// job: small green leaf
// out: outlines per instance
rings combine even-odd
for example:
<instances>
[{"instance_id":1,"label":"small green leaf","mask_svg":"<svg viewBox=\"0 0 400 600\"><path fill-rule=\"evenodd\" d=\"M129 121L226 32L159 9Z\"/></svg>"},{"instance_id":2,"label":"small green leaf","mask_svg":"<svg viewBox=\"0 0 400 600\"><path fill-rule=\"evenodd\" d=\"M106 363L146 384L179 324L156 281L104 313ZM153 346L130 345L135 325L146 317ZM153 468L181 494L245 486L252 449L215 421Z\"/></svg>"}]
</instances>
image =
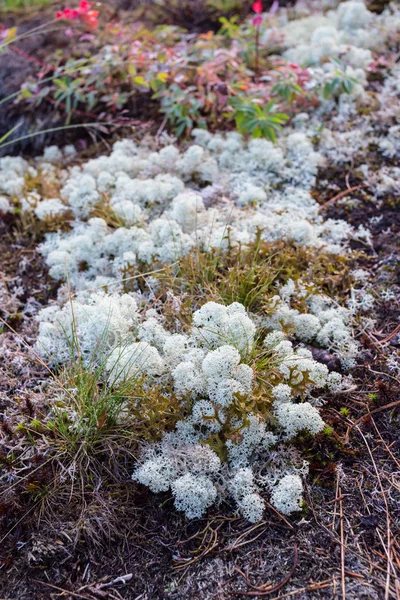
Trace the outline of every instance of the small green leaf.
<instances>
[{"instance_id":1,"label":"small green leaf","mask_svg":"<svg viewBox=\"0 0 400 600\"><path fill-rule=\"evenodd\" d=\"M140 75L135 77L134 78L133 80L135 84L147 87L149 87L149 83L145 80L143 76Z\"/></svg>"}]
</instances>

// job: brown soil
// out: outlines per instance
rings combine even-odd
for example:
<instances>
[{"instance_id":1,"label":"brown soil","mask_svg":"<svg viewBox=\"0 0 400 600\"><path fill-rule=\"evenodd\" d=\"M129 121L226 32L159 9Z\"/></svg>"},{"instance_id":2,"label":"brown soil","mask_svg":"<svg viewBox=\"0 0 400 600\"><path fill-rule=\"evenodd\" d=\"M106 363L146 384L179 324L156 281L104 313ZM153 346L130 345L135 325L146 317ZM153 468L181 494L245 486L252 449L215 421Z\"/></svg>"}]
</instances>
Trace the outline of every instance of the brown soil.
<instances>
[{"instance_id":1,"label":"brown soil","mask_svg":"<svg viewBox=\"0 0 400 600\"><path fill-rule=\"evenodd\" d=\"M62 597L72 598L175 599L219 599L232 597L245 598L263 584L271 587L269 597L284 597L287 593L303 599L342 597L341 588L345 585L347 599L382 599L385 595L387 564L386 555L388 522L394 553L397 549L399 509L395 477L399 422L394 411L382 409L396 397L386 384L366 383L370 375L367 368L362 369L363 390L378 390L379 401L372 406L356 392L329 406L325 415L343 441L348 431L347 421L339 412L339 407L348 406L352 420L362 419L351 432L349 444L319 444L321 464L314 465L312 482L307 491L308 509L301 521L282 521L270 508L261 524L251 527L241 519L229 518L222 513L188 524L175 512L169 499L140 493L131 485L120 491L119 500L125 508L120 514L119 535L115 532L97 549L81 540L74 548L67 531L19 523L6 540L3 569L4 584L0 588L3 597L8 599L33 600ZM388 597L395 598L397 566L394 562ZM127 584L111 582L123 575L132 575ZM370 409L380 411L369 416Z\"/></svg>"}]
</instances>

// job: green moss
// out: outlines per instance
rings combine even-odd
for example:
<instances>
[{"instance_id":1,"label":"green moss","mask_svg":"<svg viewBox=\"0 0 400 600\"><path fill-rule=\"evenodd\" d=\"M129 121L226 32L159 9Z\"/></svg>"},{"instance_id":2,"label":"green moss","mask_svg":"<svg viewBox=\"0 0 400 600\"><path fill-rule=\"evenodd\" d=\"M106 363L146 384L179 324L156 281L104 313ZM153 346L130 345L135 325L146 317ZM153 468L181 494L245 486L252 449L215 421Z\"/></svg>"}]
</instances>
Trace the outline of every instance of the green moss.
<instances>
[{"instance_id":1,"label":"green moss","mask_svg":"<svg viewBox=\"0 0 400 600\"><path fill-rule=\"evenodd\" d=\"M346 296L352 281L350 263L346 257L328 254L297 246L293 243L278 241L273 243L262 241L260 233L255 242L245 247L239 246L224 251L218 250L207 252L196 250L184 257L175 265L165 268L153 276L159 281L160 293L164 303L165 316L173 321L177 315L172 313L168 316L168 294L172 292L181 297L180 319L189 324L192 312L205 302L210 300L226 304L237 302L243 304L249 312L261 314L265 311L268 300L277 293L277 287L291 279L302 282L310 293L322 292L339 299ZM304 300L296 300L295 307L304 309Z\"/></svg>"}]
</instances>

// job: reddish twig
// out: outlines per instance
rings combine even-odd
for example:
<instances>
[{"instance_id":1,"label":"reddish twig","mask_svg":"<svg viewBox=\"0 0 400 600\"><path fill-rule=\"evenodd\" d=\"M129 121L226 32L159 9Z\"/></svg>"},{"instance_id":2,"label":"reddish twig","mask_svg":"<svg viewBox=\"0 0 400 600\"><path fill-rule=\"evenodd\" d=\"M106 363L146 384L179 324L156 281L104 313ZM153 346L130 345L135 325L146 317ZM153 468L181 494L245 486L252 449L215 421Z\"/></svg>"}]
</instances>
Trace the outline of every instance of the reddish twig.
<instances>
[{"instance_id":1,"label":"reddish twig","mask_svg":"<svg viewBox=\"0 0 400 600\"><path fill-rule=\"evenodd\" d=\"M385 506L386 524L387 548L383 542L383 540L381 541L387 560L385 595L385 600L389 600L390 588L391 570L393 570L395 579L396 577L396 573L393 566L392 559L391 523L388 503L379 472L373 454L365 437L359 427L357 427L358 431L362 437L372 462L381 492L382 498ZM376 533L379 533L378 529Z\"/></svg>"},{"instance_id":2,"label":"reddish twig","mask_svg":"<svg viewBox=\"0 0 400 600\"><path fill-rule=\"evenodd\" d=\"M378 429L376 424L373 418L371 418L372 422L373 425L378 435L386 450L391 457L392 459L399 468L400 470L400 463L396 457L391 450L391 446L393 445L393 441L389 447L387 444L383 438L383 437Z\"/></svg>"},{"instance_id":3,"label":"reddish twig","mask_svg":"<svg viewBox=\"0 0 400 600\"><path fill-rule=\"evenodd\" d=\"M398 400L390 403L367 412L361 417L355 421L350 425L349 424L348 430L346 434L345 442L348 443L348 439L349 433L352 429L360 423L367 417L368 417L373 414L392 408L399 405L400 404L400 400Z\"/></svg>"},{"instance_id":4,"label":"reddish twig","mask_svg":"<svg viewBox=\"0 0 400 600\"><path fill-rule=\"evenodd\" d=\"M43 62L39 59L33 56L13 45L10 49L12 51L21 56L22 56L31 62L35 63L42 67L46 68L49 71L54 71L54 67L48 64Z\"/></svg>"},{"instance_id":5,"label":"reddish twig","mask_svg":"<svg viewBox=\"0 0 400 600\"><path fill-rule=\"evenodd\" d=\"M394 330L383 339L379 340L380 345L389 341L396 335L399 333L400 333L400 323Z\"/></svg>"},{"instance_id":6,"label":"reddish twig","mask_svg":"<svg viewBox=\"0 0 400 600\"><path fill-rule=\"evenodd\" d=\"M255 70L256 78L257 82L260 76L260 68L259 61L260 47L259 49L260 43L260 29L259 24L256 28L255 50Z\"/></svg>"},{"instance_id":7,"label":"reddish twig","mask_svg":"<svg viewBox=\"0 0 400 600\"><path fill-rule=\"evenodd\" d=\"M293 565L289 573L282 581L277 584L272 586L270 585L253 586L249 581L247 576L239 568L235 566L235 570L244 578L247 586L254 591L248 592L229 592L230 595L257 596L261 596L270 594L275 592L282 588L291 578L297 566L298 562L298 548L296 543L294 546L294 558Z\"/></svg>"},{"instance_id":8,"label":"reddish twig","mask_svg":"<svg viewBox=\"0 0 400 600\"><path fill-rule=\"evenodd\" d=\"M344 519L343 512L342 491L339 485L339 505L340 527L341 554L341 578L342 596L343 600L347 599L346 598L345 570L345 554L344 531Z\"/></svg>"},{"instance_id":9,"label":"reddish twig","mask_svg":"<svg viewBox=\"0 0 400 600\"><path fill-rule=\"evenodd\" d=\"M315 591L323 589L330 587L336 583L335 577L331 579L323 580L323 581L313 584L309 586L300 588L291 592L286 593L273 598L270 600L282 600L283 598L287 598L298 595L302 592L307 591Z\"/></svg>"},{"instance_id":10,"label":"reddish twig","mask_svg":"<svg viewBox=\"0 0 400 600\"><path fill-rule=\"evenodd\" d=\"M281 520L283 520L286 525L292 530L294 530L294 528L288 520L272 505L268 503L267 502L267 507L273 511Z\"/></svg>"},{"instance_id":11,"label":"reddish twig","mask_svg":"<svg viewBox=\"0 0 400 600\"><path fill-rule=\"evenodd\" d=\"M344 197L350 193L364 188L370 187L369 184L361 184L363 185L354 186L347 189L339 193L323 204L319 206L319 211L326 209L328 207L338 200Z\"/></svg>"},{"instance_id":12,"label":"reddish twig","mask_svg":"<svg viewBox=\"0 0 400 600\"><path fill-rule=\"evenodd\" d=\"M67 594L77 598L80 598L85 600L89 600L87 595L84 596L84 595L68 590L62 588L40 580L33 579L32 581L49 587L58 591L62 592L64 594L62 595Z\"/></svg>"}]
</instances>

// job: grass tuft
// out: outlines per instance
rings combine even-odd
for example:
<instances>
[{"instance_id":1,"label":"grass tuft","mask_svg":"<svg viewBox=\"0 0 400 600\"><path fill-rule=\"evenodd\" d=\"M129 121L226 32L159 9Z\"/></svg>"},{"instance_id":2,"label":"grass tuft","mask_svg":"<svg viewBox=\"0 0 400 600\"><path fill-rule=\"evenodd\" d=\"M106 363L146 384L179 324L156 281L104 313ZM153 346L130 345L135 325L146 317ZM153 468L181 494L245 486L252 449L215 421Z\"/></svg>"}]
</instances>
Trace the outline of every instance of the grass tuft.
<instances>
[{"instance_id":1,"label":"grass tuft","mask_svg":"<svg viewBox=\"0 0 400 600\"><path fill-rule=\"evenodd\" d=\"M255 314L264 314L271 296L276 294L279 286L291 278L296 282L301 281L309 293L325 293L338 299L345 298L352 280L351 271L351 263L348 257L332 255L284 241L266 242L262 240L260 231L255 241L247 246L236 246L225 250L203 251L195 250L170 267L165 268L154 276L159 282L158 296L163 299L163 314L173 322L176 318L176 312L169 305L168 299L172 294L180 298L179 320L189 325L193 312L208 300L227 304L234 302L242 303L248 311ZM304 301L297 299L294 307L305 310Z\"/></svg>"}]
</instances>

